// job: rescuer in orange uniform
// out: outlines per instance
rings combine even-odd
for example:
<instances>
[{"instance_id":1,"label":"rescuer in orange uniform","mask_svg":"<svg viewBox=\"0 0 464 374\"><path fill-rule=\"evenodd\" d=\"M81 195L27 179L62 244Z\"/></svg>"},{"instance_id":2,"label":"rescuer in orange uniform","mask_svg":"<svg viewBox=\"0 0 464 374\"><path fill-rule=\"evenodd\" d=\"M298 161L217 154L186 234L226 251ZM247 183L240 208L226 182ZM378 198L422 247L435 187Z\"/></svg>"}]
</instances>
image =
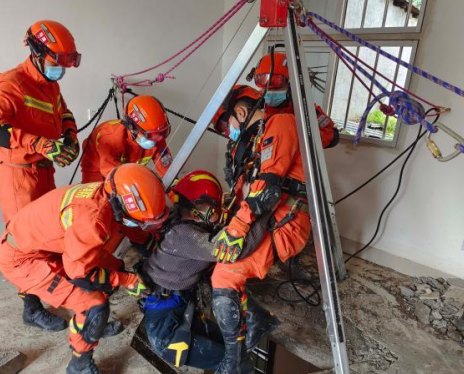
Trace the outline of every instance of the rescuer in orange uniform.
<instances>
[{"instance_id":1,"label":"rescuer in orange uniform","mask_svg":"<svg viewBox=\"0 0 464 374\"><path fill-rule=\"evenodd\" d=\"M19 209L55 188L53 162L61 167L69 165L78 156L79 146L75 121L72 113L68 110L57 81L63 77L67 68L79 66L81 55L77 52L73 37L67 28L57 22L45 20L34 23L28 30L25 37L25 43L29 46L31 53L27 60L15 68L0 75L0 204L3 214L3 219L7 224ZM64 320L47 312L35 295L21 295L25 304L23 319L26 324L54 331L65 329L66 325Z\"/></svg>"},{"instance_id":2,"label":"rescuer in orange uniform","mask_svg":"<svg viewBox=\"0 0 464 374\"><path fill-rule=\"evenodd\" d=\"M228 225L219 236L213 252L221 263L217 264L212 276L213 294L213 310L226 343L226 354L216 373L221 374L238 374L244 345L245 328L244 323L249 321L239 311L246 311L246 305L241 304L246 300L245 287L247 279L257 277L263 279L277 256L284 262L302 251L310 236L310 219L307 205L305 185L295 119L293 114L277 114L265 119L263 111L259 109L261 96L259 92L247 86L237 86L223 105L229 125L230 139L234 142L233 157L233 184L237 200L239 204L238 209ZM270 222L270 232L254 252L244 259L237 260L242 250L251 227L258 217L273 211ZM259 325L260 318L253 322Z\"/></svg>"},{"instance_id":3,"label":"rescuer in orange uniform","mask_svg":"<svg viewBox=\"0 0 464 374\"><path fill-rule=\"evenodd\" d=\"M138 96L131 99L127 104L124 111L124 118L120 120L114 120L105 122L96 127L89 138L83 142L83 154L81 163L83 183L102 181L114 167L126 163L137 163L145 166L153 159L158 176L163 177L172 162L172 157L166 143L166 139L170 132L170 125L167 115L161 102L152 96Z\"/></svg>"},{"instance_id":4,"label":"rescuer in orange uniform","mask_svg":"<svg viewBox=\"0 0 464 374\"><path fill-rule=\"evenodd\" d=\"M71 310L75 313L70 322L70 342L73 352L73 357L67 369L68 374L100 374L92 359L93 349L108 329L109 305L107 296L119 286L125 286L131 294L138 295L146 287L136 274L124 272L123 263L105 249L105 243L110 239L116 222L132 227L138 227L145 230L159 228L168 216L169 211L166 205L162 183L156 175L144 166L133 164L127 164L114 169L104 182L61 187L50 192L20 210L10 222L1 238L0 253L0 270L6 278L23 292L36 295L56 308L61 306Z\"/></svg>"},{"instance_id":5,"label":"rescuer in orange uniform","mask_svg":"<svg viewBox=\"0 0 464 374\"><path fill-rule=\"evenodd\" d=\"M272 66L272 77L267 91L264 97L265 101L265 113L267 118L275 114L283 114L285 113L294 114L291 96L289 88L289 74L286 54L281 52L272 52L263 56L254 69L254 81L257 87L264 91L268 84ZM321 137L323 148L331 148L337 145L339 140L339 132L331 118L325 114L320 106L316 104L315 106Z\"/></svg>"},{"instance_id":6,"label":"rescuer in orange uniform","mask_svg":"<svg viewBox=\"0 0 464 374\"><path fill-rule=\"evenodd\" d=\"M166 143L166 139L170 132L170 124L163 105L159 100L152 96L136 96L127 103L124 110L124 116L122 120L111 120L98 125L87 140L83 142L83 154L81 162L82 176L82 183L102 181L114 167L127 163L137 163L146 166L152 159L159 177L163 177L173 160ZM124 235L128 236L133 247L137 249L144 257L149 257L156 242L156 237L155 233L142 232L136 229L123 228L118 239L114 237L115 245L123 239Z\"/></svg>"}]
</instances>

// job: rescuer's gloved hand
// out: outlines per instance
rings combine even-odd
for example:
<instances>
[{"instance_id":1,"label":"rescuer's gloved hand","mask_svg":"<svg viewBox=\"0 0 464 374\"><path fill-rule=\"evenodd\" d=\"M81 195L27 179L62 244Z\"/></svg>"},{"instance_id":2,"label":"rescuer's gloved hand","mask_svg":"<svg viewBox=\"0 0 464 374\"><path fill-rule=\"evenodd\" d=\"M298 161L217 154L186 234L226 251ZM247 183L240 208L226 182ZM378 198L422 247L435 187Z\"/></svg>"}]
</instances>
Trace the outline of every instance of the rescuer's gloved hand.
<instances>
[{"instance_id":1,"label":"rescuer's gloved hand","mask_svg":"<svg viewBox=\"0 0 464 374\"><path fill-rule=\"evenodd\" d=\"M78 141L77 132L73 129L69 129L65 131L63 143L74 151L75 155L75 160L78 156L80 151L79 139Z\"/></svg>"},{"instance_id":2,"label":"rescuer's gloved hand","mask_svg":"<svg viewBox=\"0 0 464 374\"><path fill-rule=\"evenodd\" d=\"M143 295L144 291L148 291L147 287L142 280L139 275L132 273L124 273L124 276L121 277L121 273L119 273L119 275L121 280L120 286L121 285L125 287L129 295L137 297Z\"/></svg>"},{"instance_id":3,"label":"rescuer's gloved hand","mask_svg":"<svg viewBox=\"0 0 464 374\"><path fill-rule=\"evenodd\" d=\"M246 237L250 229L249 225L242 221L237 217L233 217L229 225L219 234L213 253L219 263L235 263L243 250Z\"/></svg>"},{"instance_id":4,"label":"rescuer's gloved hand","mask_svg":"<svg viewBox=\"0 0 464 374\"><path fill-rule=\"evenodd\" d=\"M68 146L57 140L49 139L39 136L34 144L34 148L36 152L41 154L61 167L68 166L75 160L77 156L72 148Z\"/></svg>"}]
</instances>

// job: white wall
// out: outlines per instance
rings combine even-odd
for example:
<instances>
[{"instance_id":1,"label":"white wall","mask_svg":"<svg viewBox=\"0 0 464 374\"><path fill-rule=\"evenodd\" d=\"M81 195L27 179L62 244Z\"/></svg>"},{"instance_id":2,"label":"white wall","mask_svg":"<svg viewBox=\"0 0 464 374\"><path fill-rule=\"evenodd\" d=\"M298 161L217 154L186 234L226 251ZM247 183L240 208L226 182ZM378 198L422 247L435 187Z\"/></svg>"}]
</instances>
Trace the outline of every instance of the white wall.
<instances>
[{"instance_id":1,"label":"white wall","mask_svg":"<svg viewBox=\"0 0 464 374\"><path fill-rule=\"evenodd\" d=\"M464 211L462 205L462 192L464 160L462 156L448 163L440 163L432 158L422 142L407 167L400 196L390 212L387 223L383 227L382 236L372 245L378 249L457 276L463 277L464 259L463 243L464 237ZM419 46L416 65L460 87L464 87L464 76L460 62L464 56L464 52L455 46L462 44L464 2L457 0L446 1L446 6L440 2L430 0L428 6L424 29L424 37ZM392 150L366 145L356 147L346 142L327 154L333 190L336 198L342 197L378 171L411 143L416 137L418 126L402 128L398 150ZM400 166L399 165L361 192L337 206L338 221L342 235L359 243L366 243L371 237L381 210L395 190ZM452 112L442 117L443 122L456 131L463 134L462 119L464 115L464 99L416 75L411 84L412 90L441 105L452 107ZM436 139L446 152L451 149L450 141L439 134Z\"/></svg>"},{"instance_id":2,"label":"white wall","mask_svg":"<svg viewBox=\"0 0 464 374\"><path fill-rule=\"evenodd\" d=\"M28 48L23 46L23 39L28 26L40 19L52 19L64 23L74 34L78 49L83 55L81 66L77 69L70 69L61 82L62 92L80 127L87 121L87 108L98 109L111 86L110 73L127 73L137 71L160 62L190 42L224 13L223 1L209 0L173 0L167 1L139 0L135 1L115 0L45 0L39 3L31 0L18 1L3 1L0 16L0 32L1 38L0 72L14 67L28 56ZM222 30L198 51L189 61L175 71L176 80L168 80L145 91L155 95L169 108L196 118L218 85L221 65L213 75L212 81L194 104L192 102L221 54L223 39ZM217 160L217 150L215 138L207 134L185 169L205 168L215 172ZM172 142L171 149L176 153L192 125L185 123ZM58 171L56 177L57 185L67 184L75 165ZM103 119L115 118L114 105L111 105ZM174 131L180 119L170 117ZM160 70L145 77L155 77ZM82 141L88 132L79 136Z\"/></svg>"}]
</instances>

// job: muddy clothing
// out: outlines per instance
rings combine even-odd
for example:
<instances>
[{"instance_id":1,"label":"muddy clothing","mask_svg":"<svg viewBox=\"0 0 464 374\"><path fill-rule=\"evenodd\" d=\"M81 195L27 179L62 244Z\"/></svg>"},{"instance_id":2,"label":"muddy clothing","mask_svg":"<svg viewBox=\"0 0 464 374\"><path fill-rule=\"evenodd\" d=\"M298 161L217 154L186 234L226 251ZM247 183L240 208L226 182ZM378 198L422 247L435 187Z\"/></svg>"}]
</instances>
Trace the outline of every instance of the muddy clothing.
<instances>
[{"instance_id":1,"label":"muddy clothing","mask_svg":"<svg viewBox=\"0 0 464 374\"><path fill-rule=\"evenodd\" d=\"M171 290L184 290L192 288L200 281L202 274L216 262L216 258L210 253L214 245L211 241L211 233L204 228L189 221L175 223L166 234L157 251L153 253L149 259L145 264L144 271L151 279L156 284L164 288ZM268 222L269 214L258 219L250 231L241 259L251 254L261 241L268 229Z\"/></svg>"},{"instance_id":2,"label":"muddy clothing","mask_svg":"<svg viewBox=\"0 0 464 374\"><path fill-rule=\"evenodd\" d=\"M157 288L180 292L171 292L169 296L151 295L147 298L144 308L145 317L144 322L148 338L153 349L159 356L176 366L186 365L198 368L215 370L224 356L224 343L219 329L216 323L205 319L200 320L195 312L195 318L191 314L192 322L186 323L188 316L185 312L194 301L194 288L207 270L211 268L216 259L211 253L214 244L211 241L211 233L206 228L194 223L177 219L168 230L163 239L158 250L154 252L144 266L143 271ZM244 257L250 255L259 244L268 231L268 223L269 215L263 215L252 227L242 255Z\"/></svg>"}]
</instances>

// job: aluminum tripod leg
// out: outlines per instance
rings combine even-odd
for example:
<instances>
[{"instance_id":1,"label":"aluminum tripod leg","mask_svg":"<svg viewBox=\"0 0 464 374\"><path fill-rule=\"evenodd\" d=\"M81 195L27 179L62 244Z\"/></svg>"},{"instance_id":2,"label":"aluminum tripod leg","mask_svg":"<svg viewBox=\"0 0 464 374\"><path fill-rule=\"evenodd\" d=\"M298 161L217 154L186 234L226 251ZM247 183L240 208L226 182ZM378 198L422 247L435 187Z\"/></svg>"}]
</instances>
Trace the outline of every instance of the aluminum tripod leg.
<instances>
[{"instance_id":1,"label":"aluminum tripod leg","mask_svg":"<svg viewBox=\"0 0 464 374\"><path fill-rule=\"evenodd\" d=\"M333 262L333 256L330 243L330 218L324 186L324 179L321 175L321 170L325 170L325 162L321 161L324 157L313 100L311 96L309 76L304 53L298 44L298 33L294 18L293 11L289 8L288 25L284 30L284 36L290 75L290 81L297 124L300 147L303 163L309 205L322 292L323 296L323 305L326 315L328 336L331 343L334 363L334 369L337 374L349 374L349 366L343 322L338 295L336 275Z\"/></svg>"},{"instance_id":2,"label":"aluminum tripod leg","mask_svg":"<svg viewBox=\"0 0 464 374\"><path fill-rule=\"evenodd\" d=\"M247 41L222 82L209 102L172 163L163 179L163 183L166 188L170 186L194 150L196 146L207 129L218 109L237 81L255 52L263 40L268 30L262 27L258 24Z\"/></svg>"}]
</instances>

